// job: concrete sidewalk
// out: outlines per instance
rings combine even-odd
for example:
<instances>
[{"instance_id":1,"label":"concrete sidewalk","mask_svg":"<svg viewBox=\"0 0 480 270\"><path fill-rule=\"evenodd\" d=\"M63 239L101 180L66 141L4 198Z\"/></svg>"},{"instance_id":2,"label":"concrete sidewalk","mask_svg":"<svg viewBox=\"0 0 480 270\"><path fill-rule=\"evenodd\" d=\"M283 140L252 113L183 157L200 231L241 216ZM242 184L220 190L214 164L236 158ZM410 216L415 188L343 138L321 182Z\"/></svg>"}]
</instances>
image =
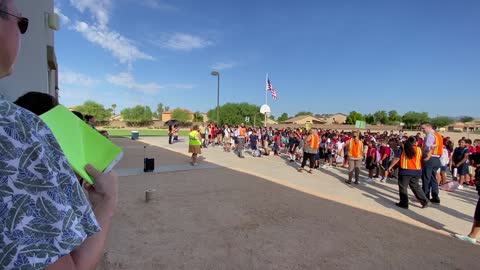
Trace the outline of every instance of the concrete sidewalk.
<instances>
[{"instance_id":1,"label":"concrete sidewalk","mask_svg":"<svg viewBox=\"0 0 480 270\"><path fill-rule=\"evenodd\" d=\"M233 152L225 153L222 148L217 146L202 149L202 156L208 161L221 166L267 179L271 181L294 189L361 209L380 214L444 234L465 233L470 230L474 211L478 196L476 191L473 187L469 187L464 190L457 190L453 192L440 191L441 205L434 205L426 209L421 209L419 204L410 204L410 208L407 210L396 207L394 203L398 202L398 186L394 178L385 184L378 181L372 184L348 185L343 182L347 179L347 170L343 168L336 168L327 170L323 169L317 170L311 175L305 172L301 173L297 172L298 164L289 162L285 157L274 156L255 158L245 152L245 159L239 159ZM186 138L182 138L181 142L169 145L167 139L160 137L141 138L143 142L187 155L188 146ZM362 178L366 177L366 171L362 170ZM414 200L413 193L409 190L412 202Z\"/></svg>"},{"instance_id":2,"label":"concrete sidewalk","mask_svg":"<svg viewBox=\"0 0 480 270\"><path fill-rule=\"evenodd\" d=\"M114 218L107 242L105 255L98 269L200 269L204 270L219 269L231 270L244 269L276 270L281 269L336 269L369 270L376 269L469 270L478 268L480 248L445 235L450 231L465 232L470 226L468 210L455 210L452 205L474 208L463 200L473 202L475 198L471 189L461 198L448 198L442 193L445 206L421 210L412 206L410 211L392 208L397 196L394 183L352 187L343 184L344 170L316 172L312 175L298 173L292 165L278 157L237 159L232 153L224 153L218 148L204 149L204 157L199 166L190 166L186 143L167 145L165 138L148 138L149 144L145 150L142 142L121 139L113 141L124 148L125 156L115 169L125 175L120 178L118 211ZM148 157L155 157L157 171L153 173L142 173L144 150ZM146 189L156 189L152 200L145 202ZM180 153L157 147L152 144L163 145ZM459 217L451 217L447 211Z\"/></svg>"}]
</instances>

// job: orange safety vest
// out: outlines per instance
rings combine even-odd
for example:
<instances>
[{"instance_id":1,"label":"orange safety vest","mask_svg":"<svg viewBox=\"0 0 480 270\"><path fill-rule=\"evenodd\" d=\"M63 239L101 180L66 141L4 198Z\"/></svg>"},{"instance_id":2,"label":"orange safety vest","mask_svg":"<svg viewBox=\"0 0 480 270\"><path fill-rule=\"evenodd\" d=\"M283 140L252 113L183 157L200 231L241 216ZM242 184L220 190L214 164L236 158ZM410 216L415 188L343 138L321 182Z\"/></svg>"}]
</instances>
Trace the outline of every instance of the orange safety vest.
<instances>
[{"instance_id":1,"label":"orange safety vest","mask_svg":"<svg viewBox=\"0 0 480 270\"><path fill-rule=\"evenodd\" d=\"M432 151L432 155L441 156L442 156L443 150L443 138L441 134L437 132L434 132L435 142Z\"/></svg>"},{"instance_id":2,"label":"orange safety vest","mask_svg":"<svg viewBox=\"0 0 480 270\"><path fill-rule=\"evenodd\" d=\"M319 139L318 135L314 134L310 135L311 137L309 147L312 149L318 149L319 147Z\"/></svg>"},{"instance_id":3,"label":"orange safety vest","mask_svg":"<svg viewBox=\"0 0 480 270\"><path fill-rule=\"evenodd\" d=\"M349 139L348 156L348 157L355 158L360 158L362 157L363 145L361 141L358 141L358 143L355 139L351 139L350 141Z\"/></svg>"},{"instance_id":4,"label":"orange safety vest","mask_svg":"<svg viewBox=\"0 0 480 270\"><path fill-rule=\"evenodd\" d=\"M239 137L245 137L246 135L246 129L244 128L239 128Z\"/></svg>"},{"instance_id":5,"label":"orange safety vest","mask_svg":"<svg viewBox=\"0 0 480 270\"><path fill-rule=\"evenodd\" d=\"M400 167L401 169L412 170L420 170L422 169L421 164L422 156L422 152L419 147L415 146L414 147L415 153L414 157L410 158L410 159L406 156L404 151L402 151L402 153L400 157Z\"/></svg>"}]
</instances>

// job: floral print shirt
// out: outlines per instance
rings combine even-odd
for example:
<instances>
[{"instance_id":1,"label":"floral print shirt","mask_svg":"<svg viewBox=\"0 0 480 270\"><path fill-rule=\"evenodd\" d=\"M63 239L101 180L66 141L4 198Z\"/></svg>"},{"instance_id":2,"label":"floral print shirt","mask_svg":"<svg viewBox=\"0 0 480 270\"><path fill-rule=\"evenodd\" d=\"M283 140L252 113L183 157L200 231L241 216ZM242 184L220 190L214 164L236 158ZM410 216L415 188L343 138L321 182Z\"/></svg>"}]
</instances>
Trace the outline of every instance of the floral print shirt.
<instances>
[{"instance_id":1,"label":"floral print shirt","mask_svg":"<svg viewBox=\"0 0 480 270\"><path fill-rule=\"evenodd\" d=\"M100 229L84 192L53 135L46 125L34 114L7 101L0 100L0 269L41 269L45 268L80 245L87 237L99 231Z\"/></svg>"}]
</instances>

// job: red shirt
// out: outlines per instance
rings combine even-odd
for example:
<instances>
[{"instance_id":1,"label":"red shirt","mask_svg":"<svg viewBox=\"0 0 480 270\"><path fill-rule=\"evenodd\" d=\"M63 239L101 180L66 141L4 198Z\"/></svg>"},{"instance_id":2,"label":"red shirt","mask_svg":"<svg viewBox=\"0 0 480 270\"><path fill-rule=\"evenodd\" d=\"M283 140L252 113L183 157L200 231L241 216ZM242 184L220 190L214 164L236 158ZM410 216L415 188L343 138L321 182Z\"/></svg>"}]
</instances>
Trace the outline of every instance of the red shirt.
<instances>
[{"instance_id":1,"label":"red shirt","mask_svg":"<svg viewBox=\"0 0 480 270\"><path fill-rule=\"evenodd\" d=\"M480 153L480 144L476 146L475 151L476 153Z\"/></svg>"},{"instance_id":2,"label":"red shirt","mask_svg":"<svg viewBox=\"0 0 480 270\"><path fill-rule=\"evenodd\" d=\"M380 148L380 152L379 150L381 157L382 160L385 154L387 156L386 159L388 159L389 158L391 149L390 148L386 146L384 148L383 146Z\"/></svg>"},{"instance_id":3,"label":"red shirt","mask_svg":"<svg viewBox=\"0 0 480 270\"><path fill-rule=\"evenodd\" d=\"M376 152L376 148L372 147L370 147L368 148L367 157L372 157Z\"/></svg>"}]
</instances>

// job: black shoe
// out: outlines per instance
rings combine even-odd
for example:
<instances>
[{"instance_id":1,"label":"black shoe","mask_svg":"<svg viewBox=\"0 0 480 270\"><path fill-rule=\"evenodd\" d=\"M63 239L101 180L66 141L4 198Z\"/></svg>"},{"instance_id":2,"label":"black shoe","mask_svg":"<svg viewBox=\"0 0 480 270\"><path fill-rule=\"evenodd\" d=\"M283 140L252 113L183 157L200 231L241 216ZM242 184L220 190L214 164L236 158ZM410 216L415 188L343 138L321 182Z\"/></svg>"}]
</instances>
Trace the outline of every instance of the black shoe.
<instances>
[{"instance_id":1,"label":"black shoe","mask_svg":"<svg viewBox=\"0 0 480 270\"><path fill-rule=\"evenodd\" d=\"M424 209L429 207L430 205L431 204L427 201L426 203L422 204L421 208Z\"/></svg>"},{"instance_id":2,"label":"black shoe","mask_svg":"<svg viewBox=\"0 0 480 270\"><path fill-rule=\"evenodd\" d=\"M352 184L352 181L348 180L345 180L345 183L350 184Z\"/></svg>"},{"instance_id":3,"label":"black shoe","mask_svg":"<svg viewBox=\"0 0 480 270\"><path fill-rule=\"evenodd\" d=\"M354 184L358 185L359 183L359 181L355 181Z\"/></svg>"},{"instance_id":4,"label":"black shoe","mask_svg":"<svg viewBox=\"0 0 480 270\"><path fill-rule=\"evenodd\" d=\"M395 203L395 205L399 207L404 209L408 209L408 205L406 206L402 204L398 203Z\"/></svg>"},{"instance_id":5,"label":"black shoe","mask_svg":"<svg viewBox=\"0 0 480 270\"><path fill-rule=\"evenodd\" d=\"M431 203L439 205L440 203L440 199L431 199L430 201Z\"/></svg>"}]
</instances>

